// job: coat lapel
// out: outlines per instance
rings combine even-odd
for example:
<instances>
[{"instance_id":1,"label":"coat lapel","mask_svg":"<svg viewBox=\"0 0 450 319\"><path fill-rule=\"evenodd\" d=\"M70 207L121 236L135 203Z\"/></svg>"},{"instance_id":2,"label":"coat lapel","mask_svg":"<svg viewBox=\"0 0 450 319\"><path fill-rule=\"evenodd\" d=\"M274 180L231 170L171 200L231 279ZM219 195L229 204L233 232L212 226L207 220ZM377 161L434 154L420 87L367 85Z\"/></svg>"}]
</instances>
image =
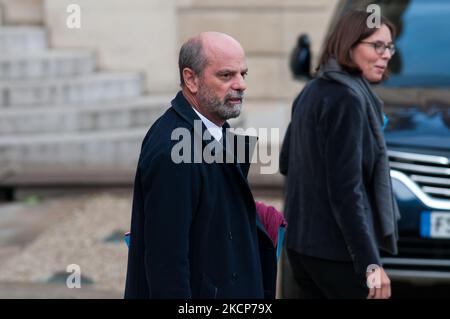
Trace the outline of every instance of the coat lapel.
<instances>
[{"instance_id":1,"label":"coat lapel","mask_svg":"<svg viewBox=\"0 0 450 319\"><path fill-rule=\"evenodd\" d=\"M249 187L248 184L247 177L250 165L251 158L258 138L253 136L237 135L232 133L227 130L231 127L226 121L224 125L224 136L223 151L225 152L225 156L229 157L233 162L234 171L239 175L241 180ZM172 101L171 104L173 108L189 125L194 133L195 135L194 124L195 119L201 121L201 120L192 108L191 106L180 91ZM235 156L236 152L236 148L239 142L245 145L244 154L241 156ZM198 137L202 140L204 147L211 141L206 141L203 139L203 135L207 129L202 121L202 136ZM231 139L233 139L233 143L227 143L227 139ZM234 145L234 149L230 149L230 145Z\"/></svg>"},{"instance_id":2,"label":"coat lapel","mask_svg":"<svg viewBox=\"0 0 450 319\"><path fill-rule=\"evenodd\" d=\"M253 196L247 178L252 157L258 138L254 136L239 135L229 132L230 125L226 122L224 126L224 138L221 149L224 153L224 155L229 157L233 162L228 165L221 165L227 170L231 170L232 174L236 174L244 191L251 200L252 211L253 211L255 215L257 228L259 229L269 238L264 227L256 214L256 208ZM171 102L173 108L189 125L194 133L194 134L198 133L194 131L194 120L201 120L184 97L181 90ZM244 154L240 154L240 156L235 156L239 142L244 144ZM203 146L206 146L208 142L203 140L203 135L207 127L202 123L202 136L200 137L203 142ZM233 139L233 143L227 143L227 139Z\"/></svg>"}]
</instances>

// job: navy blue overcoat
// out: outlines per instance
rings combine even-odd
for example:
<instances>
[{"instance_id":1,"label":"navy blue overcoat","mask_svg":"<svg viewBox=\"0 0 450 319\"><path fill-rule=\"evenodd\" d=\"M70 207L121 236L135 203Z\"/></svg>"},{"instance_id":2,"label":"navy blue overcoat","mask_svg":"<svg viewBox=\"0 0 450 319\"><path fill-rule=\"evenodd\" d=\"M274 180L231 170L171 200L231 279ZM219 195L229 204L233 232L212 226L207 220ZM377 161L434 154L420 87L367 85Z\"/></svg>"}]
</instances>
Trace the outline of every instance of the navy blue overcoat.
<instances>
[{"instance_id":1,"label":"navy blue overcoat","mask_svg":"<svg viewBox=\"0 0 450 319\"><path fill-rule=\"evenodd\" d=\"M176 128L187 129L192 135L190 155L194 154L194 120L200 120L180 91L172 102L172 106L155 122L144 138L135 178L131 228L131 235L125 293L125 298L169 298L173 299L198 298L275 298L276 264L275 248L258 220L254 200L246 178L248 173L250 148L252 141L248 136L227 135L227 139L245 138L247 156L244 161L232 163L175 163L171 156L173 148L180 140L171 138ZM210 143L201 143L202 149ZM202 133L206 130L202 123ZM222 147L223 152L228 152Z\"/></svg>"}]
</instances>

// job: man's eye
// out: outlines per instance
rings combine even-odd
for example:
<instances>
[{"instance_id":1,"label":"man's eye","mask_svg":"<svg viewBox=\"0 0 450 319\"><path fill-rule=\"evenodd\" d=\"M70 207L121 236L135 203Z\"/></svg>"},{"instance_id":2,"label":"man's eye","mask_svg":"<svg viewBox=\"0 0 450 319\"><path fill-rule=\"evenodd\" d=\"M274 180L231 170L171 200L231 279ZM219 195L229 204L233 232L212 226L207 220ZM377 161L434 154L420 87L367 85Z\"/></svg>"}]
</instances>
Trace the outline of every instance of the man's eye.
<instances>
[{"instance_id":1,"label":"man's eye","mask_svg":"<svg viewBox=\"0 0 450 319\"><path fill-rule=\"evenodd\" d=\"M242 73L241 76L245 79L247 77L248 73L246 72L244 73Z\"/></svg>"}]
</instances>

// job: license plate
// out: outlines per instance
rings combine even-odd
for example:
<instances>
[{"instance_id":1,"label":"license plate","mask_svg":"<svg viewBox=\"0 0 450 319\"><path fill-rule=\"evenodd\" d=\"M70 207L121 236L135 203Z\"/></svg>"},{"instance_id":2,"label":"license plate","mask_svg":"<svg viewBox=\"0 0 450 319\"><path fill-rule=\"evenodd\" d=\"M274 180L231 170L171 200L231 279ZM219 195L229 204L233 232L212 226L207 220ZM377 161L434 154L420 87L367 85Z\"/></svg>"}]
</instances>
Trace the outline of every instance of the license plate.
<instances>
[{"instance_id":1,"label":"license plate","mask_svg":"<svg viewBox=\"0 0 450 319\"><path fill-rule=\"evenodd\" d=\"M423 212L421 216L421 226L420 228L422 237L431 238L450 238L450 211L448 212Z\"/></svg>"}]
</instances>

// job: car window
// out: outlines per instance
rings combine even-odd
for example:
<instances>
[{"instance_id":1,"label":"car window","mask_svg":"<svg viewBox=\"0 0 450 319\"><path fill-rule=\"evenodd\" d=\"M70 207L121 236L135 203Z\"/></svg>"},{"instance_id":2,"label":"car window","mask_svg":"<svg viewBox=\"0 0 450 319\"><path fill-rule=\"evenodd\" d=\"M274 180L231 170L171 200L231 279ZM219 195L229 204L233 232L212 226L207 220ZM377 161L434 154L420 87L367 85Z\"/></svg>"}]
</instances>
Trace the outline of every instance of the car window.
<instances>
[{"instance_id":1,"label":"car window","mask_svg":"<svg viewBox=\"0 0 450 319\"><path fill-rule=\"evenodd\" d=\"M442 1L416 0L410 2L402 16L403 27L396 43L400 57L401 66L397 72L391 78L391 84L406 85L421 85L426 86L435 85L442 86L450 84L450 38L449 34L450 28L450 1Z\"/></svg>"},{"instance_id":2,"label":"car window","mask_svg":"<svg viewBox=\"0 0 450 319\"><path fill-rule=\"evenodd\" d=\"M450 1L446 0L398 0L396 1L369 1L373 3L380 3L381 13L394 22L398 29L396 43L397 51L390 63L391 77L384 85L397 87L450 87ZM364 9L368 1L352 1L352 8Z\"/></svg>"}]
</instances>

